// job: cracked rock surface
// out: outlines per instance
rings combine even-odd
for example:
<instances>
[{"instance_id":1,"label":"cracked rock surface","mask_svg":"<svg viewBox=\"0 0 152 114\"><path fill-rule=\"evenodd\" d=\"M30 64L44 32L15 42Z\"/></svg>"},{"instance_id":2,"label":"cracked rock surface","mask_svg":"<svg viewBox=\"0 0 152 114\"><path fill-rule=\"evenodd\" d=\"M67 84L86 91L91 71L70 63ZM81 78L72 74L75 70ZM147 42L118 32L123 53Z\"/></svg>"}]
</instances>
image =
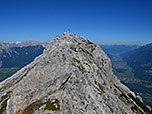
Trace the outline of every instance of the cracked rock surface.
<instances>
[{"instance_id":1,"label":"cracked rock surface","mask_svg":"<svg viewBox=\"0 0 152 114\"><path fill-rule=\"evenodd\" d=\"M0 83L0 114L146 114L150 113L149 111L135 95L132 91L131 91L119 81L112 71L112 65L110 60L100 47L92 42L77 35L70 33L63 33L63 34L56 36L49 44L44 51L43 54L38 57L31 63L23 68L11 77L7 79Z\"/></svg>"}]
</instances>

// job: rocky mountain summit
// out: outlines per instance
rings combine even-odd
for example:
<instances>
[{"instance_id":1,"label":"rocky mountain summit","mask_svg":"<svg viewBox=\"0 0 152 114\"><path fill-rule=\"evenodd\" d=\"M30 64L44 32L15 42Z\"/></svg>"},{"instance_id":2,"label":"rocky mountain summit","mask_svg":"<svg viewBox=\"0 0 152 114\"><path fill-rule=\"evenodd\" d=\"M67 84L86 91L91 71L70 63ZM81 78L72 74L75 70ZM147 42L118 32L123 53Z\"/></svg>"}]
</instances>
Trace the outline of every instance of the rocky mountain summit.
<instances>
[{"instance_id":1,"label":"rocky mountain summit","mask_svg":"<svg viewBox=\"0 0 152 114\"><path fill-rule=\"evenodd\" d=\"M110 60L100 47L92 42L84 38L71 33L63 33L63 34L56 36L49 44L44 51L43 54L38 57L31 63L23 68L11 77L7 79L0 83L0 114L150 114L149 109L140 101L138 97L125 86L119 81L112 71L112 66Z\"/></svg>"}]
</instances>

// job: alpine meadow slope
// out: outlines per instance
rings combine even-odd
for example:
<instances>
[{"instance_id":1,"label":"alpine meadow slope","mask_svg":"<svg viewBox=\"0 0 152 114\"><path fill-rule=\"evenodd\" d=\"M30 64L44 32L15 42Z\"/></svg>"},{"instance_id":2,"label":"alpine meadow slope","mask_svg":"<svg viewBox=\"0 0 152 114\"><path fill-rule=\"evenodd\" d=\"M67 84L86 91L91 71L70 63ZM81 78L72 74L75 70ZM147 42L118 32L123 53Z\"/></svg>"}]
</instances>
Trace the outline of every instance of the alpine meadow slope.
<instances>
[{"instance_id":1,"label":"alpine meadow slope","mask_svg":"<svg viewBox=\"0 0 152 114\"><path fill-rule=\"evenodd\" d=\"M111 61L101 48L97 45L90 41L72 33L67 33L67 32L60 35L57 35L49 44L44 51L43 54L38 57L31 63L26 66L20 70L12 76L0 83L0 114L64 114L149 114L151 113L147 107L142 103L138 97L118 80L118 78L113 74Z\"/></svg>"}]
</instances>

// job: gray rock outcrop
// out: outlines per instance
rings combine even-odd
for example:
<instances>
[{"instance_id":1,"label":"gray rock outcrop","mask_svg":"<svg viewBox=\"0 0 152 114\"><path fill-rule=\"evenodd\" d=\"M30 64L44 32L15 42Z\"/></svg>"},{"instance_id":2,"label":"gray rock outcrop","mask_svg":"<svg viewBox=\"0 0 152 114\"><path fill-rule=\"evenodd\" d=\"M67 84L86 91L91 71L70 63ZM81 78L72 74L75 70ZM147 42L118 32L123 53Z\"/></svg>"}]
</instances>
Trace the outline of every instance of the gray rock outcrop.
<instances>
[{"instance_id":1,"label":"gray rock outcrop","mask_svg":"<svg viewBox=\"0 0 152 114\"><path fill-rule=\"evenodd\" d=\"M23 68L11 77L7 79L0 83L0 114L146 114L150 113L147 107L143 105L141 101L136 97L134 93L130 91L127 87L120 83L116 76L112 73L112 65L110 60L100 47L92 42L84 38L71 33L63 33L63 34L56 36L45 49L42 55L38 57L31 63Z\"/></svg>"}]
</instances>

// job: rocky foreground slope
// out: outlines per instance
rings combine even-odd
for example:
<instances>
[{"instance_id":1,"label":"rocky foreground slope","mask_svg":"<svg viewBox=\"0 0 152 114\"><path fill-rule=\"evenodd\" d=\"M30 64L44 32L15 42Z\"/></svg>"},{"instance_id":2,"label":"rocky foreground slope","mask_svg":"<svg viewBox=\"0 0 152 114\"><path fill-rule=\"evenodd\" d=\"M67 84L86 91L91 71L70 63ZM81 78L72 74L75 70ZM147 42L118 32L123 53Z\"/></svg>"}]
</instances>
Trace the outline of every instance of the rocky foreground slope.
<instances>
[{"instance_id":1,"label":"rocky foreground slope","mask_svg":"<svg viewBox=\"0 0 152 114\"><path fill-rule=\"evenodd\" d=\"M6 80L0 83L0 114L147 114L151 112L142 103L127 87L120 83L116 76L115 77L112 71L112 66L110 60L107 56L99 46L94 44L90 41L71 33L65 33L55 37L50 43L44 51L43 54L38 57L31 63Z\"/></svg>"}]
</instances>

